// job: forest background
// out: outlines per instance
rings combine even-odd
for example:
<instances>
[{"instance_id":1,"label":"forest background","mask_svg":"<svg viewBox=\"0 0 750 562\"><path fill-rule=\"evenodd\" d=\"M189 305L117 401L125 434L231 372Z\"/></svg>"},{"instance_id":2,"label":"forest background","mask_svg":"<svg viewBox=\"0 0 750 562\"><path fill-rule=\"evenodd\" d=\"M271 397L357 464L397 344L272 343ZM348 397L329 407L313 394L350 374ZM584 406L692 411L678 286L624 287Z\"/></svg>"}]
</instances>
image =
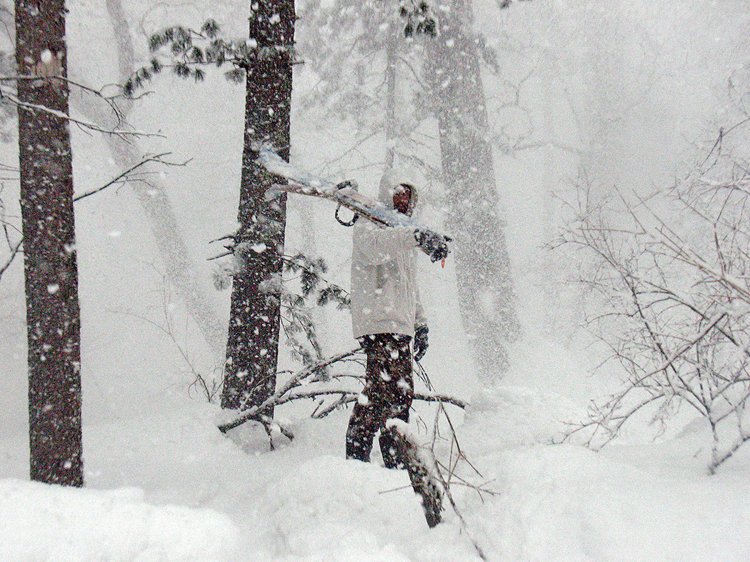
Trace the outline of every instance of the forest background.
<instances>
[{"instance_id":1,"label":"forest background","mask_svg":"<svg viewBox=\"0 0 750 562\"><path fill-rule=\"evenodd\" d=\"M551 404L575 418L589 402L617 388L624 373L611 363L590 375L608 353L583 327L586 318L606 307L577 283L590 265L583 254L556 243L574 217L582 189L596 202L621 193L647 194L673 185L711 152L721 130L737 122L737 106L747 102L750 17L745 2L574 2L555 0L512 4L474 1L476 29L483 37L486 56L483 71L499 205L503 213L521 336L510 348L508 372L479 375L478 360L461 321L453 260L442 270L424 260L419 271L432 344L424 363L439 391L483 404L518 399L524 407L506 414L533 417ZM212 386L221 376L221 352L190 315L173 284L132 185L122 185L76 204L76 223L82 319L82 370L84 394L84 444L90 436L88 485L93 488L136 486L148 489L148 477L138 481L112 450L127 448L128 436L118 445L119 428L165 426L182 433L194 418L211 427L217 415L194 384L198 373ZM127 119L137 129L161 132L165 138L134 140L139 153L169 154L179 167L154 166L135 180L147 199L150 189L163 192L186 246L205 309L219 327L227 323L228 293L215 290L217 246L207 243L235 229L243 130L244 89L208 68L205 82L195 84L164 73L145 85L149 94L134 102ZM292 108L292 161L301 167L335 179L355 178L366 193L374 194L386 158L384 77L386 51L379 46L377 29L341 26L349 14L370 6L367 2L298 2L297 49ZM149 61L148 36L173 23L198 28L210 17L219 22L226 37L247 35L244 2L124 2L119 22L103 2L68 2L69 77L96 86L121 82L123 54L115 29L127 28L133 47L132 69ZM6 374L0 399L3 478L26 478L27 401L23 273L19 261L3 275L0 291L3 331L0 356ZM397 116L403 128L397 159L425 164L424 218L441 225L446 188L439 181L439 150L434 120L426 113L419 82L420 45L429 38L400 39L403 60L398 65ZM287 249L322 256L329 265L329 280L348 287L350 233L335 223L327 203L289 199ZM71 127L77 193L103 184L123 171L122 162L103 137ZM330 354L352 347L348 313L328 308L314 311L323 349ZM14 123L7 119L0 161L8 167L2 194L5 217L19 217ZM641 420L624 437L622 443L643 444L679 436L693 416L684 409L666 426ZM247 451L264 450L265 436L249 427L235 440ZM73 113L97 115L91 99L77 92L70 97ZM680 457L699 456L689 470L704 470L707 451L691 444ZM532 442L553 437L529 424L524 440ZM297 405L278 415L295 423L306 411ZM182 496L149 491L148 499L159 504ZM507 427L490 428L476 443L520 422L502 418ZM282 345L281 369L296 365ZM157 448L168 432L149 435ZM3 22L12 28L12 17L4 11Z\"/></svg>"}]
</instances>

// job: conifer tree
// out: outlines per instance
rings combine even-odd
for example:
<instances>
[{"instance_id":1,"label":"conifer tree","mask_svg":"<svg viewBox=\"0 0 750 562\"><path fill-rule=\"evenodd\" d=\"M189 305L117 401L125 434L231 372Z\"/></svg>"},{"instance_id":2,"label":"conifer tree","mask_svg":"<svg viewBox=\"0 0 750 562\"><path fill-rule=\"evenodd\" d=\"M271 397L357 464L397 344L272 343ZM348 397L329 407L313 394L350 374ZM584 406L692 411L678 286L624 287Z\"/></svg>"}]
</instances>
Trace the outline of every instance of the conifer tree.
<instances>
[{"instance_id":1,"label":"conifer tree","mask_svg":"<svg viewBox=\"0 0 750 562\"><path fill-rule=\"evenodd\" d=\"M45 108L39 111L27 108L19 111L19 152L27 314L31 480L75 486L83 486L80 361L80 317L78 296L73 194L72 157L68 121L61 117L68 114L68 86L64 79L52 79L48 77L66 77L65 0L16 0L16 58L19 75L40 77L36 80L18 80L18 98L22 103Z\"/></svg>"},{"instance_id":2,"label":"conifer tree","mask_svg":"<svg viewBox=\"0 0 750 562\"><path fill-rule=\"evenodd\" d=\"M429 81L432 104L437 115L443 179L446 189L447 230L456 236L455 255L459 301L463 323L471 341L480 378L491 381L508 368L507 345L518 337L520 331L505 235L505 223L498 208L498 199L485 97L481 75L478 37L472 31L472 0L441 0L434 3L436 12L449 15L439 18L438 37L429 42L429 67L426 76Z\"/></svg>"},{"instance_id":3,"label":"conifer tree","mask_svg":"<svg viewBox=\"0 0 750 562\"><path fill-rule=\"evenodd\" d=\"M285 159L289 158L289 120L291 96L295 14L294 1L265 1L251 3L250 41L228 41L219 36L219 25L208 19L198 31L179 26L168 27L149 39L150 50L155 54L150 63L134 72L124 85L125 94L131 95L165 68L170 68L177 76L202 81L206 76L201 67L208 65L234 67L224 75L233 82L246 81L246 115L238 231L225 239L232 238L231 251L239 267L232 271L232 296L222 399L224 408L245 408L262 403L274 390L281 312L285 305L280 279L284 266L284 234L286 218L286 199L282 196L270 201L266 200L266 191L272 184L284 181L269 175L256 161L259 143L271 143ZM434 23L426 4L420 3L410 10L401 9L404 35L433 33ZM395 121L393 117L389 122L389 135L393 134ZM293 354L299 355L298 345L292 344ZM393 107L394 99L390 94L389 105ZM388 10L395 17L398 12Z\"/></svg>"},{"instance_id":4,"label":"conifer tree","mask_svg":"<svg viewBox=\"0 0 750 562\"><path fill-rule=\"evenodd\" d=\"M256 160L255 142L270 142L288 161L290 140L290 117L295 10L293 0L253 0L251 4L250 41L255 43L258 55L249 59L244 68L246 75L246 100L244 140L237 238L238 244L249 248L243 269L233 276L230 318L222 402L224 408L242 408L262 403L275 390L281 303L274 281L281 277L286 217L286 200L284 195L268 201L265 196L266 190L273 184L281 181L265 171Z\"/></svg>"},{"instance_id":5,"label":"conifer tree","mask_svg":"<svg viewBox=\"0 0 750 562\"><path fill-rule=\"evenodd\" d=\"M337 0L332 4L323 7L308 3L302 17L309 34L305 39L305 61L321 78L314 88L301 101L302 106L317 111L324 110L326 119L345 120L350 123L357 147L371 143L385 148L383 161L365 163L373 167L391 167L395 164L402 165L416 151L408 133L418 127L420 118L407 104L413 78L412 70L419 69L421 37L432 35L434 22L426 5L415 4L412 11L402 7L400 11L394 10L392 4L378 0ZM341 48L342 44L351 44L351 48ZM382 131L385 136L373 135Z\"/></svg>"},{"instance_id":6,"label":"conifer tree","mask_svg":"<svg viewBox=\"0 0 750 562\"><path fill-rule=\"evenodd\" d=\"M495 378L508 368L507 345L518 337L519 329L505 235L505 223L499 211L489 126L480 66L482 62L491 63L490 69L496 72L496 54L472 28L472 6L470 0L443 0L417 4L419 12L401 11L404 35L411 40L397 44L393 33L393 14L377 1L337 0L334 6L311 13L318 25L310 41L319 57L311 62L323 78L311 97L310 106L330 108L330 117L351 119L358 132L357 146L373 137L372 130L385 130L385 165L409 163L418 165L427 177L439 177L445 186L446 231L456 235L455 250L459 307L464 327L472 343L474 358L480 377L485 380ZM399 90L413 93L413 103L395 102L396 68L401 68ZM432 146L418 130L433 126L433 120L437 120L439 146ZM336 49L337 42L345 32L353 47L348 50ZM348 81L336 80L344 67L357 79ZM386 55L383 67L375 63L384 51ZM500 7L505 9L511 2L501 2Z\"/></svg>"}]
</instances>

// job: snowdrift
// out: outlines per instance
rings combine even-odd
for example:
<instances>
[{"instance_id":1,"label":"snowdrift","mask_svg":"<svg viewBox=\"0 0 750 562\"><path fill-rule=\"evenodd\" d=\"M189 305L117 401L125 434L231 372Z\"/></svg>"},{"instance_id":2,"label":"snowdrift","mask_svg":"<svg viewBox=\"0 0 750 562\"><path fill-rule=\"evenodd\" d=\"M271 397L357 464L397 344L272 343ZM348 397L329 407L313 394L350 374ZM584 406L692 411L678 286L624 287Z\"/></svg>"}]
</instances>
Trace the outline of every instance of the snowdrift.
<instances>
[{"instance_id":1,"label":"snowdrift","mask_svg":"<svg viewBox=\"0 0 750 562\"><path fill-rule=\"evenodd\" d=\"M142 490L127 488L108 491L66 488L10 479L0 480L0 559L7 561L54 560L227 560L238 558L239 529L228 516L209 509L195 509L177 505L157 506L145 503Z\"/></svg>"}]
</instances>

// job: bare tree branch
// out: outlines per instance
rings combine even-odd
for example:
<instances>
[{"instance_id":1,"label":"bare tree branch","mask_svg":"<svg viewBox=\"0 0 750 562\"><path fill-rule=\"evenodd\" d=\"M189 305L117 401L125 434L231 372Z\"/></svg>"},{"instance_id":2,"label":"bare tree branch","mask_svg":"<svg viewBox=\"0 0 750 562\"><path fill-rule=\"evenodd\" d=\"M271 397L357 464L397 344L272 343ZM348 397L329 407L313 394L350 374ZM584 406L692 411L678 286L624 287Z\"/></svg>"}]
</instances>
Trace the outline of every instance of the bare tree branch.
<instances>
[{"instance_id":1,"label":"bare tree branch","mask_svg":"<svg viewBox=\"0 0 750 562\"><path fill-rule=\"evenodd\" d=\"M20 100L10 92L0 88L0 101L7 101L26 111L35 112L43 112L61 119L69 121L79 126L84 129L125 139L132 137L155 137L166 138L162 133L152 133L114 128L110 129L88 121L73 117L63 112L37 104L28 103Z\"/></svg>"},{"instance_id":2,"label":"bare tree branch","mask_svg":"<svg viewBox=\"0 0 750 562\"><path fill-rule=\"evenodd\" d=\"M750 234L746 226L750 221L750 190L745 189L749 177L745 159L737 161L729 140L723 131L708 153L714 162L707 169L704 162L669 189L656 191L648 197L617 191L617 199L594 206L587 184L580 188L576 218L561 238L561 243L585 250L593 260L581 274L580 281L600 300L601 313L586 316L592 331L608 348L624 370L623 387L604 401L591 403L586 421L571 425L565 438L580 434L586 435L586 444L596 450L614 439L626 423L650 412L660 426L683 404L689 404L709 425L713 436L708 470L712 473L749 439L743 425L750 396ZM746 126L750 120L745 120L735 127Z\"/></svg>"},{"instance_id":3,"label":"bare tree branch","mask_svg":"<svg viewBox=\"0 0 750 562\"><path fill-rule=\"evenodd\" d=\"M100 192L115 184L127 182L129 174L147 164L152 163L157 163L169 166L185 166L191 161L189 160L182 163L176 163L163 160L163 158L172 154L167 152L152 156L148 156L138 163L132 166L100 187L87 191L75 197L74 202L80 201L85 198Z\"/></svg>"},{"instance_id":4,"label":"bare tree branch","mask_svg":"<svg viewBox=\"0 0 750 562\"><path fill-rule=\"evenodd\" d=\"M20 251L23 243L23 237L11 248L11 253L5 263L0 268L0 280L4 274L13 262L15 258Z\"/></svg>"}]
</instances>

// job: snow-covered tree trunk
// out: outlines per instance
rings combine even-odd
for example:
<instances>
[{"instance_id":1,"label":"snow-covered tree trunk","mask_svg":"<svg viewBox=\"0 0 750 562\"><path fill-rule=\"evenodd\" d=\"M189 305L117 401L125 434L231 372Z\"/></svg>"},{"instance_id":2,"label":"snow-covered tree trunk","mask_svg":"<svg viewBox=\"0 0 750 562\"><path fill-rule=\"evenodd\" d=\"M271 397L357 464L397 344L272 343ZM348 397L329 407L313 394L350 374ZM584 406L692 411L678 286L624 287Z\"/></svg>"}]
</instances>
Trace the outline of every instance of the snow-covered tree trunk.
<instances>
[{"instance_id":1,"label":"snow-covered tree trunk","mask_svg":"<svg viewBox=\"0 0 750 562\"><path fill-rule=\"evenodd\" d=\"M166 270L167 277L178 293L191 317L195 322L215 357L222 356L225 342L225 326L211 305L205 290L198 281L193 260L181 235L177 219L168 197L166 188L158 177L153 177L146 186L133 181L131 186L146 217ZM119 74L122 83L130 77L136 69L133 43L130 28L121 0L107 0L106 5L110 18L117 46ZM117 166L126 170L141 160L141 155L136 144L110 135L107 142ZM124 100L119 105L126 119L133 108L133 102ZM83 107L90 113L94 108Z\"/></svg>"},{"instance_id":2,"label":"snow-covered tree trunk","mask_svg":"<svg viewBox=\"0 0 750 562\"><path fill-rule=\"evenodd\" d=\"M443 14L438 23L438 37L430 41L430 59L427 74L431 88L432 102L437 113L443 177L447 192L447 229L456 237L455 254L459 302L464 327L471 341L480 378L486 382L495 379L508 369L507 345L518 337L520 328L515 307L515 298L505 236L505 222L498 209L498 198L478 50L471 27L472 9L470 0L442 0L436 4L435 14Z\"/></svg>"},{"instance_id":3,"label":"snow-covered tree trunk","mask_svg":"<svg viewBox=\"0 0 750 562\"><path fill-rule=\"evenodd\" d=\"M385 128L386 143L385 162L385 168L388 169L393 167L395 160L397 128L396 102L398 45L397 43L398 37L392 24L389 29L390 33L386 45L386 74L385 78L386 86L386 105Z\"/></svg>"},{"instance_id":4,"label":"snow-covered tree trunk","mask_svg":"<svg viewBox=\"0 0 750 562\"><path fill-rule=\"evenodd\" d=\"M252 146L257 141L270 142L288 161L290 138L290 116L295 9L293 0L255 0L251 3L250 36L260 50L259 56L247 63L245 130L238 223L238 242L247 248L245 264L233 277L230 319L222 400L224 408L241 408L262 404L275 391L280 321L280 294L274 289L275 281L281 278L286 216L286 198L282 195L268 201L265 196L267 188L282 180L271 175L256 161L257 153Z\"/></svg>"},{"instance_id":5,"label":"snow-covered tree trunk","mask_svg":"<svg viewBox=\"0 0 750 562\"><path fill-rule=\"evenodd\" d=\"M47 112L19 110L19 155L24 249L29 381L30 454L30 475L32 480L75 486L83 486L80 359L80 317L73 203L72 157L68 122ZM41 80L18 80L18 97L20 101L68 114L68 87L65 81L44 79L50 76L66 76L65 0L17 0L15 4L16 18L16 58L19 76L39 76Z\"/></svg>"},{"instance_id":6,"label":"snow-covered tree trunk","mask_svg":"<svg viewBox=\"0 0 750 562\"><path fill-rule=\"evenodd\" d=\"M543 117L543 130L547 140L543 150L542 190L543 196L543 240L546 245L554 238L555 224L556 201L553 195L557 172L554 150L550 141L555 138L554 103L552 92L554 81L550 73L550 79L542 83ZM555 314L559 306L559 291L554 287L554 283L548 282L543 285L545 307L543 329L546 335L551 336L554 332L556 327ZM548 267L554 266L551 252L547 252L545 261Z\"/></svg>"}]
</instances>

